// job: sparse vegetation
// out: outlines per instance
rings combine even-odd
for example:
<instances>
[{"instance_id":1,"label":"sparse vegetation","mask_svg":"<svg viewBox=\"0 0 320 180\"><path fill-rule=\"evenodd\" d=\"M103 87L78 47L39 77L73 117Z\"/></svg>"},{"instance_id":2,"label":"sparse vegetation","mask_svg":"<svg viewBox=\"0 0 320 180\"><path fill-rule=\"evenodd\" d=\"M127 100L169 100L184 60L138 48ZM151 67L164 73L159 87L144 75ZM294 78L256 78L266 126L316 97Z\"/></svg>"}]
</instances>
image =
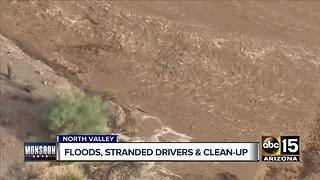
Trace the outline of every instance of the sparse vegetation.
<instances>
[{"instance_id":1,"label":"sparse vegetation","mask_svg":"<svg viewBox=\"0 0 320 180\"><path fill-rule=\"evenodd\" d=\"M302 158L303 162L303 166L302 170L301 177L307 179L313 179L311 178L314 174L320 177L320 113L315 121L315 125L313 131L312 131L308 141L306 149L304 150Z\"/></svg>"},{"instance_id":2,"label":"sparse vegetation","mask_svg":"<svg viewBox=\"0 0 320 180\"><path fill-rule=\"evenodd\" d=\"M106 129L107 121L107 111L106 104L98 97L89 97L82 92L76 92L70 95L60 96L56 97L53 101L50 109L49 116L49 120L48 125L53 134L99 134L104 133L109 130Z\"/></svg>"},{"instance_id":3,"label":"sparse vegetation","mask_svg":"<svg viewBox=\"0 0 320 180\"><path fill-rule=\"evenodd\" d=\"M66 180L80 180L87 179L84 176L83 172L79 167L70 165L72 166L60 166L61 168L60 172L51 171L48 175L48 179L57 180L63 179Z\"/></svg>"},{"instance_id":4,"label":"sparse vegetation","mask_svg":"<svg viewBox=\"0 0 320 180\"><path fill-rule=\"evenodd\" d=\"M33 163L27 164L29 163L23 164L17 163L11 165L7 175L11 177L11 178L8 179L39 179L40 176L45 173L45 170L48 169L49 165L49 163Z\"/></svg>"},{"instance_id":5,"label":"sparse vegetation","mask_svg":"<svg viewBox=\"0 0 320 180\"><path fill-rule=\"evenodd\" d=\"M27 83L23 85L22 89L29 93L30 93L35 89L37 88L32 84L30 83Z\"/></svg>"},{"instance_id":6,"label":"sparse vegetation","mask_svg":"<svg viewBox=\"0 0 320 180\"><path fill-rule=\"evenodd\" d=\"M13 78L13 72L12 63L10 62L8 63L7 64L7 69L8 77L11 81Z\"/></svg>"},{"instance_id":7,"label":"sparse vegetation","mask_svg":"<svg viewBox=\"0 0 320 180\"><path fill-rule=\"evenodd\" d=\"M9 175L11 176L11 179L37 179L64 180L80 180L87 179L85 176L83 169L81 166L75 164L63 165L56 164L56 165L51 164L44 162L40 163L22 164L14 164L11 168L8 174Z\"/></svg>"},{"instance_id":8,"label":"sparse vegetation","mask_svg":"<svg viewBox=\"0 0 320 180\"><path fill-rule=\"evenodd\" d=\"M116 92L111 90L105 90L103 94L103 98L109 100L115 100L116 98Z\"/></svg>"}]
</instances>

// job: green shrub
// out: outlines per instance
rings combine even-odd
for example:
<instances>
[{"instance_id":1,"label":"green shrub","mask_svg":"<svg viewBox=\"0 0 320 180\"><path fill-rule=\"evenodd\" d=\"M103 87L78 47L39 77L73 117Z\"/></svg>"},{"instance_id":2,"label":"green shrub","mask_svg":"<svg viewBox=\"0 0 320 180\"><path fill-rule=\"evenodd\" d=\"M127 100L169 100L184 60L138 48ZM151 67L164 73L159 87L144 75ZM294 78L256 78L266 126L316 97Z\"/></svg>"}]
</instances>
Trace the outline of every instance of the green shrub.
<instances>
[{"instance_id":1,"label":"green shrub","mask_svg":"<svg viewBox=\"0 0 320 180\"><path fill-rule=\"evenodd\" d=\"M61 96L57 96L53 101L50 108L48 125L50 130L55 134L97 134L106 133L107 129L106 130L107 122L107 111L106 104L98 97L89 97L82 92L76 92L70 95Z\"/></svg>"}]
</instances>

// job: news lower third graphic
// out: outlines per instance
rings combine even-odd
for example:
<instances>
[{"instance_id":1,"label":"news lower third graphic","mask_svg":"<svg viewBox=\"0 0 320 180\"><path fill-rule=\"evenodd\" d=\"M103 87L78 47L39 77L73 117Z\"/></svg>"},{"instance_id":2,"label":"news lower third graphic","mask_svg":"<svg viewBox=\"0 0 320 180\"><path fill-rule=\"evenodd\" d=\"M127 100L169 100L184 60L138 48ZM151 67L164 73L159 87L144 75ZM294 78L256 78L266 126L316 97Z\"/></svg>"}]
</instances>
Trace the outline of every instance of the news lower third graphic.
<instances>
[{"instance_id":1,"label":"news lower third graphic","mask_svg":"<svg viewBox=\"0 0 320 180\"><path fill-rule=\"evenodd\" d=\"M67 161L71 162L90 161L102 161L106 162L117 161L166 161L170 162L178 161L182 161L186 162L193 161L203 162L208 161L213 162L217 161L222 162L259 162L260 158L260 142L118 142L118 135L58 135L56 139L56 143L48 143L26 142L24 148L25 161L58 161L63 162Z\"/></svg>"},{"instance_id":2,"label":"news lower third graphic","mask_svg":"<svg viewBox=\"0 0 320 180\"><path fill-rule=\"evenodd\" d=\"M299 136L262 136L261 143L261 154L262 156L261 160L265 162L299 162L300 160L300 151L299 146L300 140Z\"/></svg>"},{"instance_id":3,"label":"news lower third graphic","mask_svg":"<svg viewBox=\"0 0 320 180\"><path fill-rule=\"evenodd\" d=\"M63 161L149 161L156 162L154 161L181 162L189 162L193 161L202 162L208 161L215 162L213 161L236 162L259 162L259 143L252 142L235 142L231 143L227 142L182 142L119 142L117 143L59 143L59 147L58 160Z\"/></svg>"},{"instance_id":4,"label":"news lower third graphic","mask_svg":"<svg viewBox=\"0 0 320 180\"><path fill-rule=\"evenodd\" d=\"M203 162L207 161L214 162L259 162L260 160L264 162L300 162L300 148L299 146L300 140L299 136L262 136L261 142L172 142L119 142L118 135L58 135L55 142L26 142L24 145L24 161L68 161L72 162L85 161L103 161L107 162L116 161L179 161L194 161Z\"/></svg>"}]
</instances>

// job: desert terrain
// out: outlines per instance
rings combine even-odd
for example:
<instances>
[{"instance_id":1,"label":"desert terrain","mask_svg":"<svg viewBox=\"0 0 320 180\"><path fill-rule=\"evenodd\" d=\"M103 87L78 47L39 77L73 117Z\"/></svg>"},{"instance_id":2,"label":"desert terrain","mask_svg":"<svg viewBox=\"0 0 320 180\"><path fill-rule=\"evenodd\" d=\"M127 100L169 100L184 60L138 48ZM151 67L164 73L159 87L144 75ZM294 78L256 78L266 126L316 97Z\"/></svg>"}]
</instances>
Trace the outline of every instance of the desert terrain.
<instances>
[{"instance_id":1,"label":"desert terrain","mask_svg":"<svg viewBox=\"0 0 320 180\"><path fill-rule=\"evenodd\" d=\"M319 175L319 152L320 90L320 3L316 1L139 1L56 1L34 0L25 1L1 0L0 5L1 59L0 119L0 178L10 179L13 166L19 169L17 179L27 179L22 157L22 143L27 140L45 140L49 138L42 120L42 113L46 111L46 101L56 94L67 93L73 89L82 89L90 95L112 95L109 103L111 107L117 107L115 112L116 122L125 115L136 121L126 123L116 130L132 139L138 138L150 141L260 141L261 135L299 135L301 139L301 149L306 152L302 163L289 164L239 163L167 163L156 165L154 169L143 169L137 175L118 177L116 172L95 177L87 171L87 178L96 179L260 179L317 179ZM10 80L7 76L6 67L9 62L13 64L16 79ZM154 139L159 132L168 132L171 136ZM112 165L107 163L93 165L97 167L107 169ZM162 170L166 172L165 178L152 173ZM125 168L118 168L117 172L130 171ZM40 180L47 177L39 175ZM29 93L31 84L33 90Z\"/></svg>"}]
</instances>

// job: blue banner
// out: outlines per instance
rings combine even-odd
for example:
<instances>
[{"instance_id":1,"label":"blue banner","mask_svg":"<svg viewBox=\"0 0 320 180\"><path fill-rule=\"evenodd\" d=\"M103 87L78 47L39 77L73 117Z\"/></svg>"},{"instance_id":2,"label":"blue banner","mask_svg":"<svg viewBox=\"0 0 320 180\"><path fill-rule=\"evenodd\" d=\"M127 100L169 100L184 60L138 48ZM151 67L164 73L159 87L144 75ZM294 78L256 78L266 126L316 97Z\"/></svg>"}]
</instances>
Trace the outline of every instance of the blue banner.
<instances>
[{"instance_id":1,"label":"blue banner","mask_svg":"<svg viewBox=\"0 0 320 180\"><path fill-rule=\"evenodd\" d=\"M118 135L57 135L57 142L60 143L114 143L118 142Z\"/></svg>"}]
</instances>

